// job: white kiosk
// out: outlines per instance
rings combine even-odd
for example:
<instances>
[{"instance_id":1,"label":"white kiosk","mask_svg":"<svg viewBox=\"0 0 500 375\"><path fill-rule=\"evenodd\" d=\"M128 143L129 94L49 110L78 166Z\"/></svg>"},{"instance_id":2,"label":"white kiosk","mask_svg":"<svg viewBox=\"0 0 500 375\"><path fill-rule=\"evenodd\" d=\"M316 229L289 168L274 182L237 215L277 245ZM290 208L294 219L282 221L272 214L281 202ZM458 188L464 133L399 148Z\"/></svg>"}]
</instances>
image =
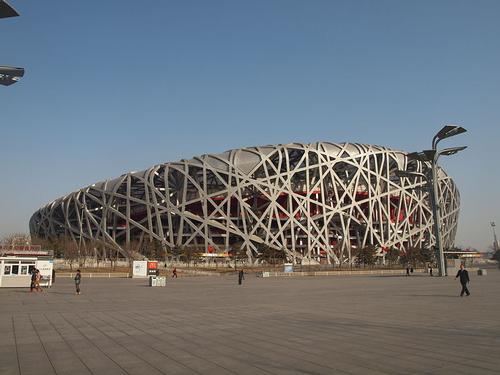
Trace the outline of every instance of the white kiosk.
<instances>
[{"instance_id":1,"label":"white kiosk","mask_svg":"<svg viewBox=\"0 0 500 375\"><path fill-rule=\"evenodd\" d=\"M50 251L42 251L40 247L31 245L23 246L10 246L8 249L5 245L0 247L0 287L21 287L30 288L32 269L38 269L42 277L40 284L41 286L50 287L52 283L53 260Z\"/></svg>"}]
</instances>

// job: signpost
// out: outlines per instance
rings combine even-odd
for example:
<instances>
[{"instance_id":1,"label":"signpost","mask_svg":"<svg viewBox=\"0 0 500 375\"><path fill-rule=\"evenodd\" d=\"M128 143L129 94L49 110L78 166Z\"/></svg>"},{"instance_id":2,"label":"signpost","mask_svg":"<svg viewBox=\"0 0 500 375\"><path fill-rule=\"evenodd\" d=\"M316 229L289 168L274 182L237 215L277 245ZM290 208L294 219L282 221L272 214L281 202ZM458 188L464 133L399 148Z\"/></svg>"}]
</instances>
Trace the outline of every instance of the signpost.
<instances>
[{"instance_id":1,"label":"signpost","mask_svg":"<svg viewBox=\"0 0 500 375\"><path fill-rule=\"evenodd\" d=\"M133 261L133 273L132 271L133 278L144 278L148 277L147 268L148 261Z\"/></svg>"}]
</instances>

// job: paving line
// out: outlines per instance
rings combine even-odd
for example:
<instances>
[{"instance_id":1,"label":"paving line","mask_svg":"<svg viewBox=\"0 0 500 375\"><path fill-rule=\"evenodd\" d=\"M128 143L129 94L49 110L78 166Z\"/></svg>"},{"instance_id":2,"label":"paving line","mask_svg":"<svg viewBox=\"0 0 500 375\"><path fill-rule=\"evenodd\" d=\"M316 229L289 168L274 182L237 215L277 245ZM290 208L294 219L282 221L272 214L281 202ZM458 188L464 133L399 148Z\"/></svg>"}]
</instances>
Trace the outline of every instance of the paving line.
<instances>
[{"instance_id":1,"label":"paving line","mask_svg":"<svg viewBox=\"0 0 500 375\"><path fill-rule=\"evenodd\" d=\"M164 371L152 364L143 360L136 354L129 349L124 345L118 342L112 337L111 336L100 329L95 325L93 325L90 323L84 318L79 314L77 314L77 315L81 320L86 322L91 327L107 337L114 343L119 346L121 347L138 359L143 362L155 369L161 373L167 375Z\"/></svg>"},{"instance_id":2,"label":"paving line","mask_svg":"<svg viewBox=\"0 0 500 375\"><path fill-rule=\"evenodd\" d=\"M33 322L32 318L32 314L28 314L29 319L32 326L44 351L45 354L52 368L54 373L57 374L57 372L53 363L49 356L45 346L36 327Z\"/></svg>"},{"instance_id":3,"label":"paving line","mask_svg":"<svg viewBox=\"0 0 500 375\"><path fill-rule=\"evenodd\" d=\"M317 364L317 363L312 361L304 360L304 362L308 362L313 365L319 367L327 368L329 372L334 371L339 372L350 373L340 369L334 367ZM174 329L181 331L181 335L175 335L188 343L198 344L191 340L186 339L185 335L185 331L183 332L177 327L180 322L173 322L176 326L168 326L169 328ZM264 357L261 355L256 354L250 350L243 350L244 352L254 356L258 355L260 357L269 362L269 358ZM219 341L212 338L211 342L212 341L220 345L227 346L226 341ZM238 341L244 345L248 345L249 344L243 341L237 340L232 336L231 337L232 340ZM197 333L189 332L193 336L197 336L201 338L206 340L206 337L201 336L196 334ZM276 350L268 350L268 352L272 351L281 355L284 354ZM151 328L156 328L159 326L155 325ZM282 364L286 367L286 362ZM166 318L163 314L161 317ZM170 331L169 334L173 334ZM203 323L206 324L206 322Z\"/></svg>"},{"instance_id":4,"label":"paving line","mask_svg":"<svg viewBox=\"0 0 500 375\"><path fill-rule=\"evenodd\" d=\"M370 335L370 331L358 329L357 335L362 339L366 341L368 337L375 343L379 345L389 345L395 349L400 349L403 345L394 345L388 344L386 339L375 339L376 335ZM448 351L447 356L454 359L454 361L460 363L464 366L470 366L491 372L492 370L481 366L471 365L469 361L458 358L455 358L456 354L456 348L452 351ZM433 355L437 352L434 350L426 350L421 347L423 346L408 346L406 342L405 342L407 350L408 348L410 353L412 349L427 353L421 357L424 359L428 358L428 355ZM315 331L315 332L324 333L324 331L314 327L304 328L299 324L290 323L294 326L294 330L300 331L300 330L308 332ZM345 338L351 338L351 336L345 335L338 331L334 331L336 336L342 336ZM275 325L283 326L289 329L289 325L285 325L280 321L276 319ZM498 365L489 361L485 361L493 366ZM421 365L422 361L415 360L415 362ZM392 329L392 327L382 327L385 329ZM320 342L325 340L317 338ZM257 322L262 322L259 320L253 319ZM384 337L387 337L387 333L384 333ZM433 357L437 360L442 360L439 358ZM396 335L397 339L402 336ZM449 342L445 342L445 344L449 344ZM225 316L227 320L227 315L225 315ZM360 327L358 324L356 327Z\"/></svg>"},{"instance_id":5,"label":"paving line","mask_svg":"<svg viewBox=\"0 0 500 375\"><path fill-rule=\"evenodd\" d=\"M68 320L64 315L64 313L58 313L64 321L66 321L69 326L70 326L77 331L94 347L117 366L125 373L131 375L128 371L127 371L117 362L110 356L107 354L98 346L92 341L77 327Z\"/></svg>"},{"instance_id":6,"label":"paving line","mask_svg":"<svg viewBox=\"0 0 500 375\"><path fill-rule=\"evenodd\" d=\"M89 372L89 373L94 375L94 373L87 365L80 356L74 349L72 345L68 342L55 325L45 314L41 315L45 318L54 329L74 355L77 357L82 364Z\"/></svg>"},{"instance_id":7,"label":"paving line","mask_svg":"<svg viewBox=\"0 0 500 375\"><path fill-rule=\"evenodd\" d=\"M262 339L262 333L261 336L256 336L256 340L269 343L274 348L278 347L282 347L298 352L300 356L300 354L306 353L311 356L318 357L318 352L312 352L303 347L299 349L285 344L286 340L282 340L277 346L277 343L272 341ZM333 367L327 364L320 364L312 360L307 360L303 359L304 362L308 362L316 366L328 368L337 372L341 371L345 373L353 373L350 371L345 369L341 369L337 367ZM357 363L356 366L361 367L363 371L373 371L373 367L368 367ZM216 319L216 321L227 321L227 315L223 314L221 317ZM223 337L228 337L234 340L234 335L219 335ZM281 355L284 354L280 351L269 349ZM196 335L197 330L193 331L188 332L192 335ZM201 318L206 325L206 317L202 316ZM256 320L256 323L262 325L262 320ZM281 334L284 332L289 332L285 329L278 332ZM247 344L245 341L235 340L243 344ZM241 320L243 315L238 315L238 321ZM270 328L261 328L262 331L268 330ZM300 340L303 338L299 337L297 338ZM175 328L174 326L170 326L168 327ZM176 320L172 322L177 323ZM289 354L288 351L285 355ZM356 370L360 371L361 369Z\"/></svg>"},{"instance_id":8,"label":"paving line","mask_svg":"<svg viewBox=\"0 0 500 375\"><path fill-rule=\"evenodd\" d=\"M21 375L21 371L20 364L18 348L17 343L17 339L15 327L14 318L15 317L11 316L12 326L14 339L16 355L18 367L18 371L19 375Z\"/></svg>"},{"instance_id":9,"label":"paving line","mask_svg":"<svg viewBox=\"0 0 500 375\"><path fill-rule=\"evenodd\" d=\"M209 362L218 367L222 368L227 371L231 373L235 373L235 372L225 367L210 359L205 358L200 356L193 353L190 353L192 356L202 360L205 361ZM130 322L114 317L113 320L117 320L123 323L131 326L135 329L144 333L149 336L151 335L148 332L143 329L137 327L130 324ZM163 340L159 337L155 335L155 339L164 343L168 343L170 345L177 346L171 342ZM195 371L199 374L203 374L199 372L176 360L174 361L178 363L179 363L193 371ZM157 351L153 346L147 345ZM184 350L182 347L180 350Z\"/></svg>"}]
</instances>

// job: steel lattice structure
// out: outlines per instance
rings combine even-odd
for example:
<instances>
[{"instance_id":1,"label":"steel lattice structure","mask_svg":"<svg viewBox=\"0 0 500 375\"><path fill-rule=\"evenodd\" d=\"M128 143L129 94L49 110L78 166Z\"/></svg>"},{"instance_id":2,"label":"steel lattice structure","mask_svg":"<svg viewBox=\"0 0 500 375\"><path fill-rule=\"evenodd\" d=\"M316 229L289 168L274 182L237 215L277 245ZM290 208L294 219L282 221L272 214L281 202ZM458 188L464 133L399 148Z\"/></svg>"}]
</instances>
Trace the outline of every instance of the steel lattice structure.
<instances>
[{"instance_id":1,"label":"steel lattice structure","mask_svg":"<svg viewBox=\"0 0 500 375\"><path fill-rule=\"evenodd\" d=\"M420 178L396 178L393 171L400 169L417 172L426 172L427 164L408 160L405 153L378 146L359 144L318 142L310 144L297 143L230 150L221 154L203 155L192 159L156 165L144 171L124 174L118 178L94 184L55 200L37 211L30 220L31 234L47 238L65 235L82 245L96 241L122 252L132 240L159 241L166 247L196 246L204 251L226 252L236 245L246 250L249 259L256 256L263 245L284 251L291 257L315 259L325 258L329 264L352 260L351 249L371 245L377 247L379 256L387 248L431 247L434 243L433 218L425 182ZM459 209L459 193L452 179L439 170L439 198L441 209L444 247L452 247L455 238Z\"/></svg>"}]
</instances>

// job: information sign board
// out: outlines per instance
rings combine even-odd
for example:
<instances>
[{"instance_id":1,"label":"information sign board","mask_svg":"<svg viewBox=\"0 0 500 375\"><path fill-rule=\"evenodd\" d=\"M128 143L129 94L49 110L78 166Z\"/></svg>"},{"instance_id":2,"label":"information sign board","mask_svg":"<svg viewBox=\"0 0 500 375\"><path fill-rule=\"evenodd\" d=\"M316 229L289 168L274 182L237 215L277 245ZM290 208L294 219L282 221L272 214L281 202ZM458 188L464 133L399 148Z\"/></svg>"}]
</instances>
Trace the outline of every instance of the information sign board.
<instances>
[{"instance_id":1,"label":"information sign board","mask_svg":"<svg viewBox=\"0 0 500 375\"><path fill-rule=\"evenodd\" d=\"M47 260L37 260L36 263L36 267L40 272L42 278L40 283L42 286L46 286L50 287L52 283L52 278L53 262L52 258Z\"/></svg>"},{"instance_id":2,"label":"information sign board","mask_svg":"<svg viewBox=\"0 0 500 375\"><path fill-rule=\"evenodd\" d=\"M133 277L144 277L144 278L148 276L147 270L148 262L146 261L133 261Z\"/></svg>"},{"instance_id":3,"label":"information sign board","mask_svg":"<svg viewBox=\"0 0 500 375\"><path fill-rule=\"evenodd\" d=\"M158 267L158 262L156 261L148 261L147 264L147 275L150 276L155 276L157 275Z\"/></svg>"}]
</instances>

